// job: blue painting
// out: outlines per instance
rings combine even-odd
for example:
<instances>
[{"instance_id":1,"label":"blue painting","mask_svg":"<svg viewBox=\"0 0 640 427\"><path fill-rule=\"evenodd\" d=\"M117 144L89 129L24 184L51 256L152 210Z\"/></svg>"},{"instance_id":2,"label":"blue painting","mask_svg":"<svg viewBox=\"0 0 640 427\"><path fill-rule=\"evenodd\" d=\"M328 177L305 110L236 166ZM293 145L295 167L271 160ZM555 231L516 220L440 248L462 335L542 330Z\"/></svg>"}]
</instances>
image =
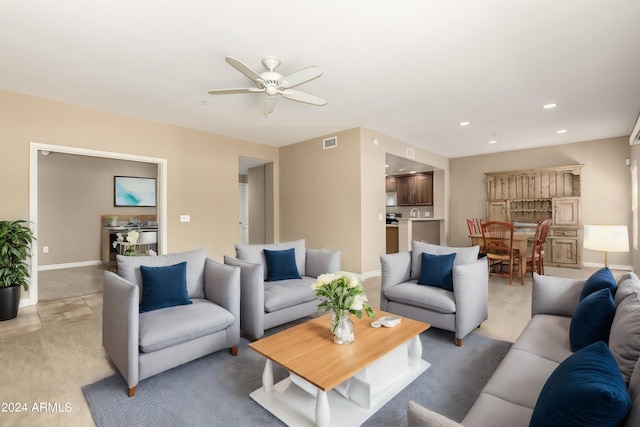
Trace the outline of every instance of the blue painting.
<instances>
[{"instance_id":1,"label":"blue painting","mask_svg":"<svg viewBox=\"0 0 640 427\"><path fill-rule=\"evenodd\" d=\"M115 187L115 200L114 205L117 207L129 206L148 207L152 207L156 206L156 178L127 177L121 176L114 177Z\"/></svg>"}]
</instances>

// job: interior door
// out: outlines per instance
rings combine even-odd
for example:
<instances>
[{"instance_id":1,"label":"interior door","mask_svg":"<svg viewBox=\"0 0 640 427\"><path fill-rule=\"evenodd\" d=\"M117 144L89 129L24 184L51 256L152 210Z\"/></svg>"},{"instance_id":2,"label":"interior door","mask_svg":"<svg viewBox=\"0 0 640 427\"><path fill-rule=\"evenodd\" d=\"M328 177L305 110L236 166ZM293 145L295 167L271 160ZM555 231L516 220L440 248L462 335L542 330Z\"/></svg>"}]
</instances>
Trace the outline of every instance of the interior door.
<instances>
[{"instance_id":1,"label":"interior door","mask_svg":"<svg viewBox=\"0 0 640 427\"><path fill-rule=\"evenodd\" d=\"M238 205L239 219L239 235L238 239L239 243L244 244L249 244L249 200L248 183L239 183L239 196L238 200L239 206Z\"/></svg>"}]
</instances>

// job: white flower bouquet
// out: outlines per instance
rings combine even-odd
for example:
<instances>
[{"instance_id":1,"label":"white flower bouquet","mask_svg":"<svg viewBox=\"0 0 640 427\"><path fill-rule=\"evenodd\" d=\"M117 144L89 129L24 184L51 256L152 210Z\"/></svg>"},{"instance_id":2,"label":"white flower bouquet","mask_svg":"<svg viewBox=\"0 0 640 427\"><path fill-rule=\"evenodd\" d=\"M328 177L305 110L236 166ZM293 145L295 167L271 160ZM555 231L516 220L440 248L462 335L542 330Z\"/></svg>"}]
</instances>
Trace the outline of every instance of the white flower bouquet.
<instances>
[{"instance_id":1,"label":"white flower bouquet","mask_svg":"<svg viewBox=\"0 0 640 427\"><path fill-rule=\"evenodd\" d=\"M375 317L375 313L369 304L366 294L360 281L357 277L342 272L320 275L312 286L317 296L323 300L318 307L319 310L336 312L348 311L356 316L361 319L363 310L370 317Z\"/></svg>"}]
</instances>

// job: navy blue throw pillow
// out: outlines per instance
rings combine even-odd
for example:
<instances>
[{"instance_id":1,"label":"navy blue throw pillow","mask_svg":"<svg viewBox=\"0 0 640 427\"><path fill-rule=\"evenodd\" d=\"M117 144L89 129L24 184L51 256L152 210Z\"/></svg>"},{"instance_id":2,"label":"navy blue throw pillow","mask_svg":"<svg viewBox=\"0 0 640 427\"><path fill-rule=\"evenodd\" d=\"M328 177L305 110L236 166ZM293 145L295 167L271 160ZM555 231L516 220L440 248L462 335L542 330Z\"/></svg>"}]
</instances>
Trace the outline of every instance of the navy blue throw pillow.
<instances>
[{"instance_id":1,"label":"navy blue throw pillow","mask_svg":"<svg viewBox=\"0 0 640 427\"><path fill-rule=\"evenodd\" d=\"M142 278L142 302L139 309L140 313L151 311L167 307L191 304L187 291L186 280L186 261L175 265L154 267L140 266Z\"/></svg>"},{"instance_id":2,"label":"navy blue throw pillow","mask_svg":"<svg viewBox=\"0 0 640 427\"><path fill-rule=\"evenodd\" d=\"M571 320L570 327L570 343L572 351L577 351L595 342L600 341L607 342L614 317L616 309L614 301L608 288L605 288L592 293L579 303Z\"/></svg>"},{"instance_id":3,"label":"navy blue throw pillow","mask_svg":"<svg viewBox=\"0 0 640 427\"><path fill-rule=\"evenodd\" d=\"M600 269L591 275L587 280L584 285L580 295L580 302L590 294L601 289L608 288L613 296L615 295L616 287L616 282L612 272L609 268L605 267Z\"/></svg>"},{"instance_id":4,"label":"navy blue throw pillow","mask_svg":"<svg viewBox=\"0 0 640 427\"><path fill-rule=\"evenodd\" d=\"M453 292L453 288L452 271L456 253L441 255L435 255L426 253L422 253L421 263L422 262L418 284L439 287Z\"/></svg>"},{"instance_id":5,"label":"navy blue throw pillow","mask_svg":"<svg viewBox=\"0 0 640 427\"><path fill-rule=\"evenodd\" d=\"M299 274L295 258L295 248L283 250L263 250L265 256L267 267L267 276L266 281L275 281L291 279L298 279L302 278Z\"/></svg>"},{"instance_id":6,"label":"navy blue throw pillow","mask_svg":"<svg viewBox=\"0 0 640 427\"><path fill-rule=\"evenodd\" d=\"M530 421L530 427L556 427L593 426L604 427L621 425L631 408L631 401L625 384L618 367L607 345L603 342L599 341L582 349L565 359L555 370L547 380L540 393Z\"/></svg>"}]
</instances>

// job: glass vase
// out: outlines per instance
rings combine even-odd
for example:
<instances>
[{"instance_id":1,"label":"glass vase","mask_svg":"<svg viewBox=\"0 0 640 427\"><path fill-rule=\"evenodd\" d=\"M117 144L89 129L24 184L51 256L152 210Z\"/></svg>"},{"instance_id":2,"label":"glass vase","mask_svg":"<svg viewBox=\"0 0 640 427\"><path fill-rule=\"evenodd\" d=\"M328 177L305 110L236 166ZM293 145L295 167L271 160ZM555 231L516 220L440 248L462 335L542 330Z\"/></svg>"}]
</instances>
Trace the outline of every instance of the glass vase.
<instances>
[{"instance_id":1,"label":"glass vase","mask_svg":"<svg viewBox=\"0 0 640 427\"><path fill-rule=\"evenodd\" d=\"M354 324L349 318L350 312L347 310L340 310L332 312L332 332L334 336L334 343L341 344L349 344L353 342L355 338L354 328Z\"/></svg>"}]
</instances>

